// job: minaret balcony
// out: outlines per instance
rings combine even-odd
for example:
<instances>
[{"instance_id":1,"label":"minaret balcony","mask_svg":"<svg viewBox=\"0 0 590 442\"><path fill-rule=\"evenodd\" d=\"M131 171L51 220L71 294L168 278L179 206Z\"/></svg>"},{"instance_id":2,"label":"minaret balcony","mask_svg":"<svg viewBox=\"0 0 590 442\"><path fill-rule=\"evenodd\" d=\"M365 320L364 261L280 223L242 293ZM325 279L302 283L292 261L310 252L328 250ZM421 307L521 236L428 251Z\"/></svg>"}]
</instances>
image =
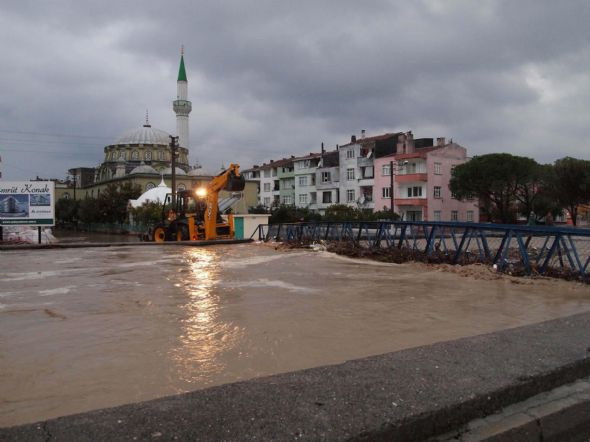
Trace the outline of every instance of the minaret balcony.
<instances>
[{"instance_id":1,"label":"minaret balcony","mask_svg":"<svg viewBox=\"0 0 590 442\"><path fill-rule=\"evenodd\" d=\"M178 114L183 115L181 114L187 115L191 112L192 108L192 104L190 101L186 100L176 100L174 101L173 102L173 109L176 114Z\"/></svg>"}]
</instances>

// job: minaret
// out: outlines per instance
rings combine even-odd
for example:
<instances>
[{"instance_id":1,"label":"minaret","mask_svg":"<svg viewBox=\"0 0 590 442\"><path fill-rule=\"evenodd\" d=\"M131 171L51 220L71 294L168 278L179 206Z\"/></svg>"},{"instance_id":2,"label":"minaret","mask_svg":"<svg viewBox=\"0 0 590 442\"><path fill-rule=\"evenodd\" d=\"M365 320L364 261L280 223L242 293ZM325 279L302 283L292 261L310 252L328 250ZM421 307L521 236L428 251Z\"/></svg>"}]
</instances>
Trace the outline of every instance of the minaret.
<instances>
[{"instance_id":1,"label":"minaret","mask_svg":"<svg viewBox=\"0 0 590 442\"><path fill-rule=\"evenodd\" d=\"M177 99L173 101L173 109L176 114L177 126L177 134L179 137L179 146L189 149L189 114L192 109L192 105L190 101L188 101L188 85L183 56L185 48L181 47L181 55L179 71L177 83Z\"/></svg>"}]
</instances>

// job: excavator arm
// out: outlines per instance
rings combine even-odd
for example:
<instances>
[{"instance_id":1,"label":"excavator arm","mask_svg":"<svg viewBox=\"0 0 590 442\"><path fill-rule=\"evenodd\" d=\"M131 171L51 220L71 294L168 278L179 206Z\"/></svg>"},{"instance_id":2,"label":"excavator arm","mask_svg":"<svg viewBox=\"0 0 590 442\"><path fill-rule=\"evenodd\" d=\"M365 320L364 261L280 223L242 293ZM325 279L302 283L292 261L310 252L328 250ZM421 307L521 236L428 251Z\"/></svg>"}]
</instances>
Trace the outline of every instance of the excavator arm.
<instances>
[{"instance_id":1,"label":"excavator arm","mask_svg":"<svg viewBox=\"0 0 590 442\"><path fill-rule=\"evenodd\" d=\"M213 240L217 238L217 222L219 194L220 190L235 191L242 191L245 186L245 178L239 174L239 165L231 163L230 167L213 178L206 187L206 208L204 216L205 240Z\"/></svg>"}]
</instances>

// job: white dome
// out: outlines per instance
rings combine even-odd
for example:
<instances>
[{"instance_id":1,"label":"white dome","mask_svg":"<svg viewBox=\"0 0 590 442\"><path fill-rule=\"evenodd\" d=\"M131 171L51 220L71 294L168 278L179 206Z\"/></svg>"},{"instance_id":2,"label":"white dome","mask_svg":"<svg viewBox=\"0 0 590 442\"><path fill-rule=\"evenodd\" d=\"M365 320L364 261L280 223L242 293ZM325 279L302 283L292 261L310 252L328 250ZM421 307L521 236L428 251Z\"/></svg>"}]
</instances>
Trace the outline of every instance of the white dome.
<instances>
[{"instance_id":1,"label":"white dome","mask_svg":"<svg viewBox=\"0 0 590 442\"><path fill-rule=\"evenodd\" d=\"M151 202L164 203L167 194L172 192L170 187L166 186L162 178L161 183L157 186L143 193L138 199L134 200L129 200L129 202L134 209L141 206L146 202Z\"/></svg>"},{"instance_id":2,"label":"white dome","mask_svg":"<svg viewBox=\"0 0 590 442\"><path fill-rule=\"evenodd\" d=\"M172 173L172 168L170 167L163 169L158 173L165 175L171 175ZM187 175L187 173L183 170L177 167L175 169L175 173L177 176L182 175Z\"/></svg>"},{"instance_id":3,"label":"white dome","mask_svg":"<svg viewBox=\"0 0 590 442\"><path fill-rule=\"evenodd\" d=\"M148 165L142 163L131 171L130 174L158 174L158 172L152 167Z\"/></svg>"},{"instance_id":4,"label":"white dome","mask_svg":"<svg viewBox=\"0 0 590 442\"><path fill-rule=\"evenodd\" d=\"M186 174L189 176L197 176L210 177L215 175L205 168L199 167L189 170L190 171Z\"/></svg>"},{"instance_id":5,"label":"white dome","mask_svg":"<svg viewBox=\"0 0 590 442\"><path fill-rule=\"evenodd\" d=\"M170 141L170 135L166 132L162 130L153 128L149 125L146 124L140 128L127 131L113 144L140 144L165 145L169 145Z\"/></svg>"}]
</instances>

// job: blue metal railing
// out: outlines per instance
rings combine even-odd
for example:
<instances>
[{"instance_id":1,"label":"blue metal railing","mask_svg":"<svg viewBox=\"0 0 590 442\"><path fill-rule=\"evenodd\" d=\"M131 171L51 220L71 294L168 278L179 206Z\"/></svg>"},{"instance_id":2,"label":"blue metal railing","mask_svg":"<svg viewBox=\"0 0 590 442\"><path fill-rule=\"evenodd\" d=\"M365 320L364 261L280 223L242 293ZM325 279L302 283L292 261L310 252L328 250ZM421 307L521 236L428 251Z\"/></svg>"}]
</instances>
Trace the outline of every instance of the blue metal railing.
<instances>
[{"instance_id":1,"label":"blue metal railing","mask_svg":"<svg viewBox=\"0 0 590 442\"><path fill-rule=\"evenodd\" d=\"M462 262L484 262L496 265L497 269L501 271L519 266L528 274L534 273L547 274L553 271L565 271L586 279L589 271L590 257L590 229L555 226L538 226L448 222L375 221L369 222L344 222L287 223L260 225L258 229L258 239L263 240L310 242L319 241L343 241L352 243L356 246L368 248L395 248L416 251L428 256L435 254L447 256L451 263L456 264Z\"/></svg>"}]
</instances>

